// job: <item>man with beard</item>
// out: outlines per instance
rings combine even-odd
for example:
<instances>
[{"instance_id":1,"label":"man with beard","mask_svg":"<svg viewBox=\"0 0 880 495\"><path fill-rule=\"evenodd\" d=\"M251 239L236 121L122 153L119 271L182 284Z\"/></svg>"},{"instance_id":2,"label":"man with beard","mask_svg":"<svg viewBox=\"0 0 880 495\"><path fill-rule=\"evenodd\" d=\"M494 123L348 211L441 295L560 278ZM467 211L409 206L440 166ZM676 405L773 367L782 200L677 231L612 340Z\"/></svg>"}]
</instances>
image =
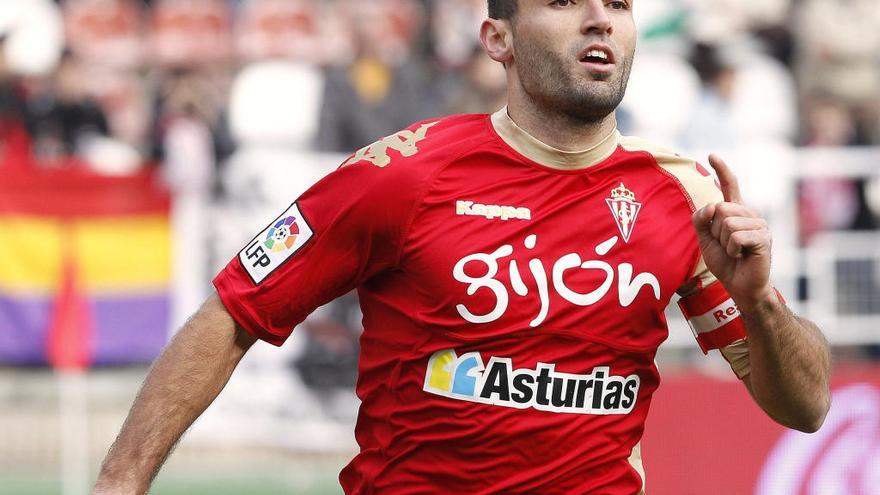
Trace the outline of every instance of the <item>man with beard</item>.
<instances>
[{"instance_id":1,"label":"man with beard","mask_svg":"<svg viewBox=\"0 0 880 495\"><path fill-rule=\"evenodd\" d=\"M102 469L97 493L142 493L176 440L220 391L240 358L257 338L279 346L314 308L357 287L365 316L357 391L362 403L355 434L362 450L339 475L345 493L632 494L645 490L638 447L652 395L660 382L653 357L667 333L663 312L675 292L703 351L719 348L760 406L777 422L805 431L818 430L829 407L827 346L817 327L792 314L769 281L770 237L765 220L742 204L736 179L718 157L710 157L721 187L695 162L617 132L613 112L623 98L636 42L631 0L491 0L480 34L487 55L506 66L509 105L493 115L464 115L423 122L365 147L298 199L238 254L214 281L217 291L159 357Z\"/></svg>"}]
</instances>

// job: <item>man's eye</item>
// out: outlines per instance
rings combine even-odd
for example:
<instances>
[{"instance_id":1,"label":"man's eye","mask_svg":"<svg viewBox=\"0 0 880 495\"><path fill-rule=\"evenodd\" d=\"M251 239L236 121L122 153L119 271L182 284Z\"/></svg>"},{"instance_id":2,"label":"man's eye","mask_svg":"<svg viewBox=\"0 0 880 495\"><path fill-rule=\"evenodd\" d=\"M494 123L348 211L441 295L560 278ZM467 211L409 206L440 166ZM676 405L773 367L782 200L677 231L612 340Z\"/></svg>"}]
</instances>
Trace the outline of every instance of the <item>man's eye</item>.
<instances>
[{"instance_id":1,"label":"man's eye","mask_svg":"<svg viewBox=\"0 0 880 495\"><path fill-rule=\"evenodd\" d=\"M608 6L615 10L627 10L629 7L628 3L624 1L613 1L608 3Z\"/></svg>"},{"instance_id":2,"label":"man's eye","mask_svg":"<svg viewBox=\"0 0 880 495\"><path fill-rule=\"evenodd\" d=\"M569 0L556 0L552 2L552 5L556 5L561 7L565 7L569 5L574 3L573 1Z\"/></svg>"}]
</instances>

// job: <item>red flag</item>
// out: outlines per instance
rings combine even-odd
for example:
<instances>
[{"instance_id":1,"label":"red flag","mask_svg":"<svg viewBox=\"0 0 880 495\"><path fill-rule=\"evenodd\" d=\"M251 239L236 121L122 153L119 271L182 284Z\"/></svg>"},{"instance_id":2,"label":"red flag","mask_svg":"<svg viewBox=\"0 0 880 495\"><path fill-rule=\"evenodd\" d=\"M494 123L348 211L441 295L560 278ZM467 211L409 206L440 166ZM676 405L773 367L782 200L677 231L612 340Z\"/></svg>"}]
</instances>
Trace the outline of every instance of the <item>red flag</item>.
<instances>
[{"instance_id":1,"label":"red flag","mask_svg":"<svg viewBox=\"0 0 880 495\"><path fill-rule=\"evenodd\" d=\"M65 225L65 248L60 289L58 293L48 334L47 351L48 361L58 370L83 370L91 364L93 353L93 325L87 301L78 288L77 266L72 252L73 230L70 226Z\"/></svg>"}]
</instances>

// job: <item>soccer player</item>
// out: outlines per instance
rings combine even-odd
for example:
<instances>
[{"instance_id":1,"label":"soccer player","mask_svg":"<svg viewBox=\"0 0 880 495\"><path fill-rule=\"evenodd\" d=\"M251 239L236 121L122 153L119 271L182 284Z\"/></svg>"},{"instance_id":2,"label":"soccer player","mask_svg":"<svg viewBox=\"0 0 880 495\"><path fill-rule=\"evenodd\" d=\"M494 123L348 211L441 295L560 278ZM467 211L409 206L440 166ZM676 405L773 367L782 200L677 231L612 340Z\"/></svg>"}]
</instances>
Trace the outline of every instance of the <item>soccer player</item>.
<instances>
[{"instance_id":1,"label":"soccer player","mask_svg":"<svg viewBox=\"0 0 880 495\"><path fill-rule=\"evenodd\" d=\"M616 131L614 112L624 94L636 44L631 0L492 0L479 34L487 55L507 68L508 106L493 115L464 115L425 121L361 149L297 200L252 240L213 281L217 291L172 341L154 365L102 469L95 493L143 493L178 438L221 390L238 362L257 338L279 346L313 309L357 287L365 317L357 392L362 402L355 435L361 450L339 476L346 494L635 494L645 491L638 446L651 398L660 381L653 357L667 333L663 310L677 291L701 348L720 350L761 408L782 425L810 432L819 428L829 407L829 352L817 327L791 313L769 279L771 239L766 222L742 202L736 179L720 158L709 157L721 186L698 163Z\"/></svg>"}]
</instances>

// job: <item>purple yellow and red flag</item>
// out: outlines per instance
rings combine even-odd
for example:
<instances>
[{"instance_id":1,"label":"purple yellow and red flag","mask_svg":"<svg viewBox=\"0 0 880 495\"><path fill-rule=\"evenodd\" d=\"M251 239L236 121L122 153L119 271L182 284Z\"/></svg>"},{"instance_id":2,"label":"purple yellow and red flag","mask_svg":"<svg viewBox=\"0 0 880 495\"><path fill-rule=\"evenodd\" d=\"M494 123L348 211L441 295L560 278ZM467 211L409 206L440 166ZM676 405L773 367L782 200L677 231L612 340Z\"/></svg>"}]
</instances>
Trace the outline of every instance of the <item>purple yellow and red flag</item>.
<instances>
[{"instance_id":1,"label":"purple yellow and red flag","mask_svg":"<svg viewBox=\"0 0 880 495\"><path fill-rule=\"evenodd\" d=\"M171 259L170 198L149 170L132 176L109 177L74 168L53 170L28 169L18 170L0 167L0 365L50 365L66 369L81 369L94 364L111 365L150 362L158 353L168 338Z\"/></svg>"}]
</instances>

